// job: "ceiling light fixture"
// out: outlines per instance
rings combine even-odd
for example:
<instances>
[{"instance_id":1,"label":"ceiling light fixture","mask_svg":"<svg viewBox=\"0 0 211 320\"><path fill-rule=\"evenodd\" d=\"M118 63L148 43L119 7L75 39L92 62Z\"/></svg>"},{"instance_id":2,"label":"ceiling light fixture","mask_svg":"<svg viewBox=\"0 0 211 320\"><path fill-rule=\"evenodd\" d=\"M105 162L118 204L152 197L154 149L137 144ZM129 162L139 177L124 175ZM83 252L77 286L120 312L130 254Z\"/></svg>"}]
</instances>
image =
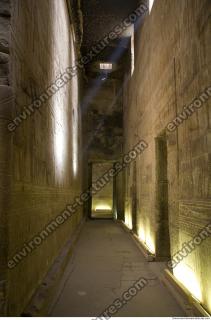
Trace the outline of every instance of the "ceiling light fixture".
<instances>
[{"instance_id":1,"label":"ceiling light fixture","mask_svg":"<svg viewBox=\"0 0 211 320\"><path fill-rule=\"evenodd\" d=\"M112 63L100 63L100 69L103 70L112 70L113 68L113 67Z\"/></svg>"}]
</instances>

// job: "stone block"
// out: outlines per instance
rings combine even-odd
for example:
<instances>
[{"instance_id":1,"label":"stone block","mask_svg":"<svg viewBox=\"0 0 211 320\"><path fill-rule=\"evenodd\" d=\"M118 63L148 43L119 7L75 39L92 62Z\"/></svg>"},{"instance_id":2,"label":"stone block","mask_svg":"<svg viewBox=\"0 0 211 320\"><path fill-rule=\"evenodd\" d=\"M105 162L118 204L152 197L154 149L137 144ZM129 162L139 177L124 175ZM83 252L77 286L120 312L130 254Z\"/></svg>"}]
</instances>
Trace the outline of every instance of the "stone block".
<instances>
[{"instance_id":1,"label":"stone block","mask_svg":"<svg viewBox=\"0 0 211 320\"><path fill-rule=\"evenodd\" d=\"M12 118L13 111L14 105L14 96L13 92L12 87L7 86L3 85L0 85L0 119L4 119L11 120Z\"/></svg>"},{"instance_id":2,"label":"stone block","mask_svg":"<svg viewBox=\"0 0 211 320\"><path fill-rule=\"evenodd\" d=\"M0 51L5 53L9 53L9 49L10 45L9 47L9 41L1 37L0 38Z\"/></svg>"},{"instance_id":3,"label":"stone block","mask_svg":"<svg viewBox=\"0 0 211 320\"><path fill-rule=\"evenodd\" d=\"M10 0L1 0L0 5L0 16L6 17L10 17L11 15L11 13Z\"/></svg>"},{"instance_id":4,"label":"stone block","mask_svg":"<svg viewBox=\"0 0 211 320\"><path fill-rule=\"evenodd\" d=\"M0 65L3 64L9 63L9 55L5 53L1 52L0 53Z\"/></svg>"},{"instance_id":5,"label":"stone block","mask_svg":"<svg viewBox=\"0 0 211 320\"><path fill-rule=\"evenodd\" d=\"M211 153L211 129L207 134L207 147L208 153Z\"/></svg>"},{"instance_id":6,"label":"stone block","mask_svg":"<svg viewBox=\"0 0 211 320\"><path fill-rule=\"evenodd\" d=\"M1 25L0 32L0 52L7 53L9 52L10 33L10 20L7 18L0 16L0 27Z\"/></svg>"}]
</instances>

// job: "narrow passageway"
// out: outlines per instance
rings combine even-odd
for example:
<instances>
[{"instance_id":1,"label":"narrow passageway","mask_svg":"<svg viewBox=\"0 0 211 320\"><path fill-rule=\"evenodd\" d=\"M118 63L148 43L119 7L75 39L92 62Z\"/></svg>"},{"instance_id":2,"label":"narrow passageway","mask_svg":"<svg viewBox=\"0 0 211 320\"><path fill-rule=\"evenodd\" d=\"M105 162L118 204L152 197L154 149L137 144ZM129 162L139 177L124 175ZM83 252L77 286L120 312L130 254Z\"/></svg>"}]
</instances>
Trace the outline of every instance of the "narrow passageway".
<instances>
[{"instance_id":1,"label":"narrow passageway","mask_svg":"<svg viewBox=\"0 0 211 320\"><path fill-rule=\"evenodd\" d=\"M85 316L108 318L112 316L184 316L199 317L211 315L211 93L210 0L0 0L0 317Z\"/></svg>"},{"instance_id":2,"label":"narrow passageway","mask_svg":"<svg viewBox=\"0 0 211 320\"><path fill-rule=\"evenodd\" d=\"M155 273L151 270L150 265L140 251L129 234L118 224L108 220L92 220L85 223L78 242L75 248L74 253L65 273L64 286L60 295L51 313L51 316L100 316L117 299L121 299L123 293L132 287L142 277L148 280L148 284L139 292L113 316L184 316L184 313L178 305L167 289L160 281Z\"/></svg>"}]
</instances>

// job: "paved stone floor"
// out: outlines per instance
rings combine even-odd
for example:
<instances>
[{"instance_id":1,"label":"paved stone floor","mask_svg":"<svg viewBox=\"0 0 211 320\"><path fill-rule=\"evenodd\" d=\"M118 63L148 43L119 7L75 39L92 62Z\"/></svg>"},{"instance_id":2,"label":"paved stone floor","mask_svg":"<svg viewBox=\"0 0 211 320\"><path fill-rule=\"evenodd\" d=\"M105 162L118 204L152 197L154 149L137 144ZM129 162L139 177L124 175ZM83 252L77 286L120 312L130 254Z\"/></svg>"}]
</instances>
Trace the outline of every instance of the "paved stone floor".
<instances>
[{"instance_id":1,"label":"paved stone floor","mask_svg":"<svg viewBox=\"0 0 211 320\"><path fill-rule=\"evenodd\" d=\"M112 304L115 299L121 298L123 293L131 287L139 278L144 277L149 281L148 285L133 298L117 313L113 316L170 316L185 316L185 314L171 295L166 287L161 283L156 274L151 267L152 263L147 262L128 233L119 225L111 221L95 220L86 222L74 251L73 257L70 262L65 273L61 293L52 309L51 316L93 316L98 316Z\"/></svg>"}]
</instances>

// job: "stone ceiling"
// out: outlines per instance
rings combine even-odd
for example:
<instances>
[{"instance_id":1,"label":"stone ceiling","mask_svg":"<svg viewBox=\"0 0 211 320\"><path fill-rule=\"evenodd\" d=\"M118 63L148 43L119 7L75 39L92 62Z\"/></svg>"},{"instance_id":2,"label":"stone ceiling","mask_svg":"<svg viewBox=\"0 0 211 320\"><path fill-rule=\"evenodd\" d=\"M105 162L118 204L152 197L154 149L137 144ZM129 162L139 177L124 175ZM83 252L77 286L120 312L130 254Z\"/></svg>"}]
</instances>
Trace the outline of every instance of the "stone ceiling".
<instances>
[{"instance_id":1,"label":"stone ceiling","mask_svg":"<svg viewBox=\"0 0 211 320\"><path fill-rule=\"evenodd\" d=\"M131 55L130 46L130 37L122 37L109 43L109 45L86 66L85 71L87 80L84 86L85 97L83 102L84 118L84 140L88 146L89 152L89 160L113 160L118 158L122 152L123 127L122 94L122 86L125 73L130 70ZM138 7L138 0L81 0L81 10L83 18L83 39L81 49L82 56L86 56L91 51L93 46L95 46L100 42L118 25L122 23L124 19ZM104 73L99 67L99 62L109 62L113 63L113 71L105 76L107 80L103 81Z\"/></svg>"},{"instance_id":2,"label":"stone ceiling","mask_svg":"<svg viewBox=\"0 0 211 320\"><path fill-rule=\"evenodd\" d=\"M113 30L114 27L119 24L132 12L137 8L138 4L138 0L81 0L81 8L83 16L83 31L82 54L85 55L90 51L92 47L96 45L99 41L103 40L106 35ZM100 53L86 69L88 76L92 77L97 72L96 68L96 64L100 61L104 61L117 62L115 73L111 73L113 78L121 79L124 73L123 66L127 65L128 48L128 39L123 40L118 39L111 42L102 53ZM117 61L113 54L118 50L122 50L122 53Z\"/></svg>"},{"instance_id":3,"label":"stone ceiling","mask_svg":"<svg viewBox=\"0 0 211 320\"><path fill-rule=\"evenodd\" d=\"M81 7L83 15L84 24L83 37L83 46L89 49L99 41L103 39L115 26L123 21L123 19L127 17L131 12L137 8L137 0L112 0L114 1L108 0L81 0Z\"/></svg>"}]
</instances>

